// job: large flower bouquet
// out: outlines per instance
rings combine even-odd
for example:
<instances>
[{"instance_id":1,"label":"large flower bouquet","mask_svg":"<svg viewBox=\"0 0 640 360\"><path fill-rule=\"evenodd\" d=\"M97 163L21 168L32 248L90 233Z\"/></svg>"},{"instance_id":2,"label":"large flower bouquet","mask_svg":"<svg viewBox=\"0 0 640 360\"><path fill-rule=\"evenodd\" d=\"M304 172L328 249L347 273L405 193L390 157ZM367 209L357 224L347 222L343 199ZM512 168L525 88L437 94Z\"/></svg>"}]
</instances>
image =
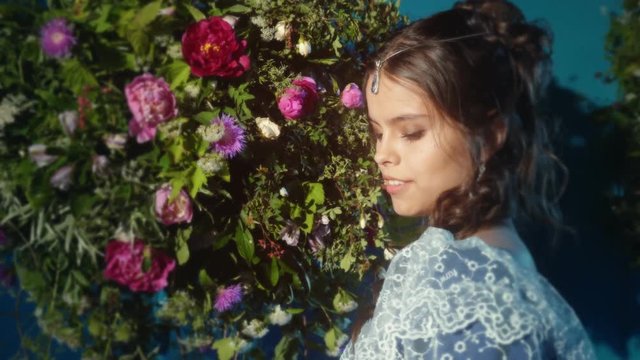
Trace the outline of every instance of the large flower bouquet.
<instances>
[{"instance_id":1,"label":"large flower bouquet","mask_svg":"<svg viewBox=\"0 0 640 360\"><path fill-rule=\"evenodd\" d=\"M73 349L81 349L85 358L202 354L215 353L220 359L273 357L286 359L315 352L337 355L347 336L348 319L357 302L354 287L377 260L385 234L377 204L380 194L359 87L363 62L389 32L405 22L395 5L380 1L321 0L153 1L108 1L58 0L24 6L25 1L0 4L0 164L0 219L1 281L8 286L14 279L36 305L35 315L42 332ZM48 352L50 342L22 340L27 352Z\"/></svg>"}]
</instances>

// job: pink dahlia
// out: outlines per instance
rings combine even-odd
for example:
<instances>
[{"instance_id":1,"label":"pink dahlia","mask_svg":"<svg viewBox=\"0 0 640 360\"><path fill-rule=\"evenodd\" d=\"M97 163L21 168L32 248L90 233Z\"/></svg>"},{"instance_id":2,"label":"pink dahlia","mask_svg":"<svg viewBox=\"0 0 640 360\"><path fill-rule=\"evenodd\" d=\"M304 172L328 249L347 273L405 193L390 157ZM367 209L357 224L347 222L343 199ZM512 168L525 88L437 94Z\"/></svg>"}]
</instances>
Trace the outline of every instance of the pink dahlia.
<instances>
[{"instance_id":1,"label":"pink dahlia","mask_svg":"<svg viewBox=\"0 0 640 360\"><path fill-rule=\"evenodd\" d=\"M235 304L239 303L242 299L243 294L242 291L242 287L239 283L228 287L219 289L217 295L215 302L214 307L218 312L223 312L228 310L232 308Z\"/></svg>"},{"instance_id":2,"label":"pink dahlia","mask_svg":"<svg viewBox=\"0 0 640 360\"><path fill-rule=\"evenodd\" d=\"M107 245L105 255L105 268L102 275L107 279L128 287L131 291L138 292L154 292L164 289L168 284L167 278L169 274L175 267L175 261L160 250L147 247L141 240L135 240L133 244L123 242L116 240L111 240ZM150 260L150 265L145 269L144 263L145 259Z\"/></svg>"},{"instance_id":3,"label":"pink dahlia","mask_svg":"<svg viewBox=\"0 0 640 360\"><path fill-rule=\"evenodd\" d=\"M73 34L71 29L64 18L56 18L46 23L40 30L40 41L43 52L48 56L56 58L63 58L69 56L72 48L76 43L76 39Z\"/></svg>"},{"instance_id":4,"label":"pink dahlia","mask_svg":"<svg viewBox=\"0 0 640 360\"><path fill-rule=\"evenodd\" d=\"M214 119L211 123L225 126L224 127L224 135L217 141L212 144L216 151L227 158L232 158L243 150L245 145L245 134L243 129L236 123L236 119L231 116L224 114Z\"/></svg>"}]
</instances>

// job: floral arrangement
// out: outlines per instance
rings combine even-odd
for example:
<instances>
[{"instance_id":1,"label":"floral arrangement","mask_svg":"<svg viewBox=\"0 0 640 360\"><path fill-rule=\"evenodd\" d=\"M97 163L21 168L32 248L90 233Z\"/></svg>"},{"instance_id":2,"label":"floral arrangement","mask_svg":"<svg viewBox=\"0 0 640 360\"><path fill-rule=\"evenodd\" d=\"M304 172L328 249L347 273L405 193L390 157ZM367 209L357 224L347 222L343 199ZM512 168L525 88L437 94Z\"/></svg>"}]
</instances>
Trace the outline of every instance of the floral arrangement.
<instances>
[{"instance_id":1,"label":"floral arrangement","mask_svg":"<svg viewBox=\"0 0 640 360\"><path fill-rule=\"evenodd\" d=\"M622 14L611 13L609 32L605 44L606 50L611 66L608 74L604 77L605 81L617 81L619 86L619 100L610 107L601 109L594 114L595 119L601 123L608 123L605 134L613 147L621 149L626 155L622 163L623 167L622 171L615 171L618 178L606 194L615 217L615 229L621 229L624 236L623 244L625 252L634 259L631 265L636 268L640 266L640 218L639 214L640 194L640 130L639 118L640 114L640 48L636 45L640 43L640 3L632 1L624 1Z\"/></svg>"},{"instance_id":2,"label":"floral arrangement","mask_svg":"<svg viewBox=\"0 0 640 360\"><path fill-rule=\"evenodd\" d=\"M373 163L360 83L363 63L389 32L407 21L393 4L383 2L263 0L209 1L59 1L27 7L10 1L0 5L0 36L2 72L0 76L0 282L15 294L17 283L36 305L35 316L43 333L88 358L217 355L220 359L269 357L288 359L316 352L337 356L346 340L350 313L357 305L355 289L367 270L379 260L385 236L376 168ZM49 355L50 341L22 339L23 351Z\"/></svg>"}]
</instances>

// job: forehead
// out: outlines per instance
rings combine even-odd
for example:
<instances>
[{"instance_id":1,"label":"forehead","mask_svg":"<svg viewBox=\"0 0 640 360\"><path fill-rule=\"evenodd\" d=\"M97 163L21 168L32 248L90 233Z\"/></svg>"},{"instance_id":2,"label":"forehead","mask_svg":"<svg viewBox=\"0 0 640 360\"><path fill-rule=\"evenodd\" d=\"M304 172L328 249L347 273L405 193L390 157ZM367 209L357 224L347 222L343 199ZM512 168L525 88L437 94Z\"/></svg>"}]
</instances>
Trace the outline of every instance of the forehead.
<instances>
[{"instance_id":1,"label":"forehead","mask_svg":"<svg viewBox=\"0 0 640 360\"><path fill-rule=\"evenodd\" d=\"M401 81L390 77L382 73L379 82L379 89L377 94L372 94L371 89L373 75L368 77L365 91L367 102L367 108L369 117L372 122L380 124L388 122L395 118L410 115L423 115L430 118L435 112L433 106L424 93L418 90L417 86L405 81Z\"/></svg>"}]
</instances>

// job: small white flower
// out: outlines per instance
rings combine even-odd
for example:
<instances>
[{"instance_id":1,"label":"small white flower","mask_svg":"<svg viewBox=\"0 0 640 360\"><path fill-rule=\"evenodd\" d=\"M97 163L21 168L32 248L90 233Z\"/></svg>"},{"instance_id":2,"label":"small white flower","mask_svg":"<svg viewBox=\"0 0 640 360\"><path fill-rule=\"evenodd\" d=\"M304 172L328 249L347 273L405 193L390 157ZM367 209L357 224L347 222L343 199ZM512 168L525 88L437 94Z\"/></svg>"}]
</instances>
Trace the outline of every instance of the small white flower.
<instances>
[{"instance_id":1,"label":"small white flower","mask_svg":"<svg viewBox=\"0 0 640 360\"><path fill-rule=\"evenodd\" d=\"M360 228L365 229L366 225L366 219L364 215L365 214L361 214L359 224Z\"/></svg>"},{"instance_id":2,"label":"small white flower","mask_svg":"<svg viewBox=\"0 0 640 360\"><path fill-rule=\"evenodd\" d=\"M378 224L377 222L378 228L382 228L384 225L384 217L383 219L382 215L378 214Z\"/></svg>"},{"instance_id":3,"label":"small white flower","mask_svg":"<svg viewBox=\"0 0 640 360\"><path fill-rule=\"evenodd\" d=\"M172 43L167 49L167 54L170 58L175 59L181 59L183 58L182 51L182 47L181 43Z\"/></svg>"},{"instance_id":4,"label":"small white flower","mask_svg":"<svg viewBox=\"0 0 640 360\"><path fill-rule=\"evenodd\" d=\"M290 30L290 25L285 21L280 21L276 24L275 28L275 32L274 37L277 41L284 41L286 38L287 34Z\"/></svg>"},{"instance_id":5,"label":"small white flower","mask_svg":"<svg viewBox=\"0 0 640 360\"><path fill-rule=\"evenodd\" d=\"M213 152L211 152L206 154L201 158L197 162L197 166L207 175L211 175L221 170L224 164L224 160L220 154Z\"/></svg>"},{"instance_id":6,"label":"small white flower","mask_svg":"<svg viewBox=\"0 0 640 360\"><path fill-rule=\"evenodd\" d=\"M217 124L205 125L200 125L196 131L198 135L200 135L203 140L210 143L216 142L220 140L224 135L225 130L224 125L215 123Z\"/></svg>"},{"instance_id":7,"label":"small white flower","mask_svg":"<svg viewBox=\"0 0 640 360\"><path fill-rule=\"evenodd\" d=\"M325 225L328 225L330 220L329 221L329 217L326 215L322 215L321 219L321 223Z\"/></svg>"},{"instance_id":8,"label":"small white flower","mask_svg":"<svg viewBox=\"0 0 640 360\"><path fill-rule=\"evenodd\" d=\"M347 313L352 311L356 309L357 308L357 304L354 300L350 300L346 302L336 302L335 304L336 310L340 313Z\"/></svg>"},{"instance_id":9,"label":"small white flower","mask_svg":"<svg viewBox=\"0 0 640 360\"><path fill-rule=\"evenodd\" d=\"M235 28L235 26L237 23L239 19L239 17L231 15L227 15L223 17L223 20L229 24L233 28Z\"/></svg>"},{"instance_id":10,"label":"small white flower","mask_svg":"<svg viewBox=\"0 0 640 360\"><path fill-rule=\"evenodd\" d=\"M242 332L243 334L255 339L260 338L267 334L268 330L264 322L257 319L253 319L248 324L246 320L243 320L243 328Z\"/></svg>"},{"instance_id":11,"label":"small white flower","mask_svg":"<svg viewBox=\"0 0 640 360\"><path fill-rule=\"evenodd\" d=\"M310 54L312 50L311 43L307 40L302 37L301 37L296 45L297 52L301 55L305 57L309 55Z\"/></svg>"},{"instance_id":12,"label":"small white flower","mask_svg":"<svg viewBox=\"0 0 640 360\"><path fill-rule=\"evenodd\" d=\"M46 154L46 146L42 144L34 144L28 147L28 151L30 158L35 162L38 167L43 167L49 165L57 159L57 156L51 155Z\"/></svg>"},{"instance_id":13,"label":"small white flower","mask_svg":"<svg viewBox=\"0 0 640 360\"><path fill-rule=\"evenodd\" d=\"M287 224L282 230L280 234L282 239L290 246L297 246L299 241L300 233L300 228L293 222L287 219Z\"/></svg>"},{"instance_id":14,"label":"small white flower","mask_svg":"<svg viewBox=\"0 0 640 360\"><path fill-rule=\"evenodd\" d=\"M75 131L77 127L79 116L78 112L74 110L69 110L63 112L58 115L58 118L65 134L68 136L72 135Z\"/></svg>"},{"instance_id":15,"label":"small white flower","mask_svg":"<svg viewBox=\"0 0 640 360\"><path fill-rule=\"evenodd\" d=\"M127 141L127 134L123 133L119 133L117 134L108 134L103 137L105 144L109 149L114 150L123 150Z\"/></svg>"},{"instance_id":16,"label":"small white flower","mask_svg":"<svg viewBox=\"0 0 640 360\"><path fill-rule=\"evenodd\" d=\"M267 117L257 117L255 120L258 127L263 137L269 139L274 139L278 138L281 132L280 128L277 124L272 121Z\"/></svg>"},{"instance_id":17,"label":"small white flower","mask_svg":"<svg viewBox=\"0 0 640 360\"><path fill-rule=\"evenodd\" d=\"M170 6L162 9L160 9L159 14L163 16L170 16L174 14L175 12L175 6Z\"/></svg>"},{"instance_id":18,"label":"small white flower","mask_svg":"<svg viewBox=\"0 0 640 360\"><path fill-rule=\"evenodd\" d=\"M68 190L72 182L72 174L74 169L74 165L65 165L56 171L50 180L50 184L54 187L60 190L64 191Z\"/></svg>"},{"instance_id":19,"label":"small white flower","mask_svg":"<svg viewBox=\"0 0 640 360\"><path fill-rule=\"evenodd\" d=\"M288 192L285 187L283 187L279 190L279 194L283 197L287 197L288 196Z\"/></svg>"},{"instance_id":20,"label":"small white flower","mask_svg":"<svg viewBox=\"0 0 640 360\"><path fill-rule=\"evenodd\" d=\"M268 317L271 324L283 326L290 322L292 318L291 314L283 310L282 309L280 305L276 305L272 313L269 314Z\"/></svg>"},{"instance_id":21,"label":"small white flower","mask_svg":"<svg viewBox=\"0 0 640 360\"><path fill-rule=\"evenodd\" d=\"M387 260L387 261L392 259L395 255L395 254L391 249L387 248L385 248L384 251L384 259Z\"/></svg>"},{"instance_id":22,"label":"small white flower","mask_svg":"<svg viewBox=\"0 0 640 360\"><path fill-rule=\"evenodd\" d=\"M184 90L188 97L195 98L199 95L200 91L200 88L196 85L192 83L190 83L185 86Z\"/></svg>"},{"instance_id":23,"label":"small white flower","mask_svg":"<svg viewBox=\"0 0 640 360\"><path fill-rule=\"evenodd\" d=\"M260 28L264 28L267 27L267 23L264 17L260 16L255 16L250 18L251 23L252 23Z\"/></svg>"},{"instance_id":24,"label":"small white flower","mask_svg":"<svg viewBox=\"0 0 640 360\"><path fill-rule=\"evenodd\" d=\"M108 158L106 156L102 155L93 155L92 160L92 172L96 175L101 175L99 176L105 175L109 162Z\"/></svg>"},{"instance_id":25,"label":"small white flower","mask_svg":"<svg viewBox=\"0 0 640 360\"><path fill-rule=\"evenodd\" d=\"M133 243L135 236L132 230L131 229L126 227L121 224L120 223L113 236L113 238L116 240L127 243Z\"/></svg>"}]
</instances>

